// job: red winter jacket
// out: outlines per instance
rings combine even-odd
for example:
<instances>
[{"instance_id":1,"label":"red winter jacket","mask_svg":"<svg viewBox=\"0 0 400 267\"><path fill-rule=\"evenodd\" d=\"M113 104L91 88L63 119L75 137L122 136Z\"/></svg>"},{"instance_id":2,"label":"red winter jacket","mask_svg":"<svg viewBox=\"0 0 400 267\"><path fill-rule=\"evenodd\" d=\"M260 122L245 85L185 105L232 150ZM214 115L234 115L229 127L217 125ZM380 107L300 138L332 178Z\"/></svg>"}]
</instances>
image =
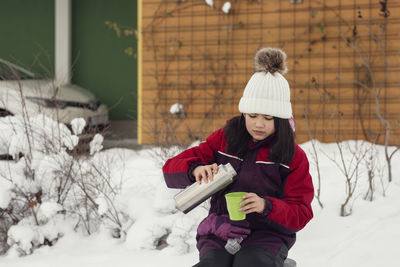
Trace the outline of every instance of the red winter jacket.
<instances>
[{"instance_id":1,"label":"red winter jacket","mask_svg":"<svg viewBox=\"0 0 400 267\"><path fill-rule=\"evenodd\" d=\"M234 182L227 187L212 196L211 201L210 213L228 214L224 195L229 192L242 191L255 193L266 200L266 208L262 214L256 213L247 214L246 219L249 223L252 233L241 243L242 247L253 245L261 246L276 255L279 251L285 253L294 244L296 237L296 232L302 229L310 220L313 216L311 205L314 195L312 179L309 173L309 165L306 155L302 149L296 144L294 158L289 165L275 163L268 160L271 138L254 143L250 143L248 152L243 159L226 153L226 138L222 128L211 134L206 140L198 146L187 150L168 160L163 167L164 178L168 187L173 188L184 188L196 181L191 173L195 167L214 163L221 164L230 163L239 175L234 177ZM205 236L197 235L197 246L200 252L200 259L208 249L223 248L226 242L213 235Z\"/></svg>"}]
</instances>

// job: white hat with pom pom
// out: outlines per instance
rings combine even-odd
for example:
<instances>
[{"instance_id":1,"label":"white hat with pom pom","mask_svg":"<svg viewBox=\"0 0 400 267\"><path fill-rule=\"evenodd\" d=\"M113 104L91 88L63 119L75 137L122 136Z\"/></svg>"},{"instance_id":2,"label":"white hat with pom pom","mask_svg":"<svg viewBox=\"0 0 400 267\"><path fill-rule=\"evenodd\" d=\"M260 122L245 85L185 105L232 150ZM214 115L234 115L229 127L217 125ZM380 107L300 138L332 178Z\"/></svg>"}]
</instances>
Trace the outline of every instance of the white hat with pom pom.
<instances>
[{"instance_id":1,"label":"white hat with pom pom","mask_svg":"<svg viewBox=\"0 0 400 267\"><path fill-rule=\"evenodd\" d=\"M286 62L286 56L285 52L277 48L264 47L257 51L255 58L255 72L248 82L244 90L243 95L239 103L239 112L244 113L263 114L285 119L288 119L292 117L292 109L290 99L290 88L288 83L282 74L287 73Z\"/></svg>"}]
</instances>

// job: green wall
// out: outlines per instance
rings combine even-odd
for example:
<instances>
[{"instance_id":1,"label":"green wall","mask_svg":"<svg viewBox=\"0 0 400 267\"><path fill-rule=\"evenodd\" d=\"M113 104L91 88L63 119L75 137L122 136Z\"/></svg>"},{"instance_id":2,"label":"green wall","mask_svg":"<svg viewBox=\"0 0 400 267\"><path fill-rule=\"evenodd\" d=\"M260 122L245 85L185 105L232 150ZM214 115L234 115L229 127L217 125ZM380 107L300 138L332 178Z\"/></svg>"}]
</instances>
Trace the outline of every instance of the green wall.
<instances>
[{"instance_id":1,"label":"green wall","mask_svg":"<svg viewBox=\"0 0 400 267\"><path fill-rule=\"evenodd\" d=\"M54 77L54 53L55 49L54 42L54 0L0 0L0 57L11 62L29 69L46 77Z\"/></svg>"},{"instance_id":2,"label":"green wall","mask_svg":"<svg viewBox=\"0 0 400 267\"><path fill-rule=\"evenodd\" d=\"M137 22L137 1L129 0L118 0L114 1L104 0L72 0L72 42L73 82L94 92L99 99L111 107L110 114L111 119L137 119L137 60L132 56L128 56L124 51L126 48L132 46L136 52L136 41L133 36L127 37L124 36L118 37L115 32L107 27L106 21L112 21L124 25L136 28Z\"/></svg>"}]
</instances>

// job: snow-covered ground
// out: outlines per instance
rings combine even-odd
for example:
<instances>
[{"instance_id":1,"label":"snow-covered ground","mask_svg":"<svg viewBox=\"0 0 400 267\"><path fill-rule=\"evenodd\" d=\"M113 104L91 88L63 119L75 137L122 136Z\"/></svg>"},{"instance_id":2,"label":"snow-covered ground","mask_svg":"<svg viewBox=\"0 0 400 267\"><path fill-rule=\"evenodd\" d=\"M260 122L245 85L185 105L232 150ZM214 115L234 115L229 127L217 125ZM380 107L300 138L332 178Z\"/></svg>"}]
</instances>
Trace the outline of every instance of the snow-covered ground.
<instances>
[{"instance_id":1,"label":"snow-covered ground","mask_svg":"<svg viewBox=\"0 0 400 267\"><path fill-rule=\"evenodd\" d=\"M191 266L197 262L198 256L195 246L195 233L197 225L207 212L207 205L202 205L185 215L175 209L173 197L179 191L167 188L162 178L161 166L166 153L174 154L178 150L165 151L159 148L137 151L125 149L110 149L99 152L94 152L101 148L101 140L97 140L90 160L96 163L108 164L107 172L112 176L112 182L120 185L120 190L115 200L116 207L125 212L130 218L126 224L126 239L113 238L107 224L102 224L97 232L89 236L82 231L72 231L74 223L72 218L57 217L53 222L55 228L64 235L52 246L43 246L35 250L31 255L20 257L15 249L11 249L6 255L0 257L0 266L15 267L24 266L37 267L56 266L62 267L79 266L92 267L113 266L162 266L166 267ZM400 236L400 163L400 152L393 157L393 181L388 184L382 147L378 147L374 154L376 170L374 201L368 201L363 198L368 187L366 164L362 163L358 172L359 176L354 196L351 200L352 214L345 217L339 217L340 205L344 202L346 194L346 185L344 176L332 159L336 157L336 162L340 164L339 153L335 144L317 144L321 177L321 198L324 208L320 208L317 201L313 201L314 219L298 235L297 244L289 251L289 257L295 259L300 267L345 266L396 266L398 247ZM318 186L316 167L313 162L311 141L301 145L309 156L314 185ZM5 188L8 184L1 180L0 198L5 206L10 196ZM0 161L0 171L11 169L19 163ZM29 240L21 229L16 228L15 235L18 240ZM107 202L97 199L100 214L108 209ZM345 149L346 163L351 172L351 159L353 154ZM52 208L43 208L44 213L52 212ZM365 149L369 144L359 145L358 149ZM356 142L344 142L354 147ZM164 244L156 244L160 240L164 240Z\"/></svg>"}]
</instances>

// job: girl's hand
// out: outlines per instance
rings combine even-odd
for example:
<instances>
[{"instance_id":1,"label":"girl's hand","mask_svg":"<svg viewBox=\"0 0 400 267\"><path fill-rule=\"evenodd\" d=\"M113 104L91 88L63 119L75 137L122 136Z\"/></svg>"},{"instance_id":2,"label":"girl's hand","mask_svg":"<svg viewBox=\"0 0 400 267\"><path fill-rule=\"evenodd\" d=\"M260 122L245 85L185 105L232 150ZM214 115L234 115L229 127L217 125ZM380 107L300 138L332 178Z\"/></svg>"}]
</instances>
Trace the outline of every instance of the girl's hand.
<instances>
[{"instance_id":1,"label":"girl's hand","mask_svg":"<svg viewBox=\"0 0 400 267\"><path fill-rule=\"evenodd\" d=\"M265 207L265 200L254 193L248 193L243 196L244 200L240 203L241 208L239 210L243 211L246 215L247 214L254 212L261 213L264 211Z\"/></svg>"},{"instance_id":2,"label":"girl's hand","mask_svg":"<svg viewBox=\"0 0 400 267\"><path fill-rule=\"evenodd\" d=\"M215 162L214 164L210 165L199 166L195 168L192 172L192 174L195 178L197 183L201 184L201 180L202 180L206 183L210 182L208 181L213 181L213 175L217 173L218 171L218 166Z\"/></svg>"}]
</instances>

